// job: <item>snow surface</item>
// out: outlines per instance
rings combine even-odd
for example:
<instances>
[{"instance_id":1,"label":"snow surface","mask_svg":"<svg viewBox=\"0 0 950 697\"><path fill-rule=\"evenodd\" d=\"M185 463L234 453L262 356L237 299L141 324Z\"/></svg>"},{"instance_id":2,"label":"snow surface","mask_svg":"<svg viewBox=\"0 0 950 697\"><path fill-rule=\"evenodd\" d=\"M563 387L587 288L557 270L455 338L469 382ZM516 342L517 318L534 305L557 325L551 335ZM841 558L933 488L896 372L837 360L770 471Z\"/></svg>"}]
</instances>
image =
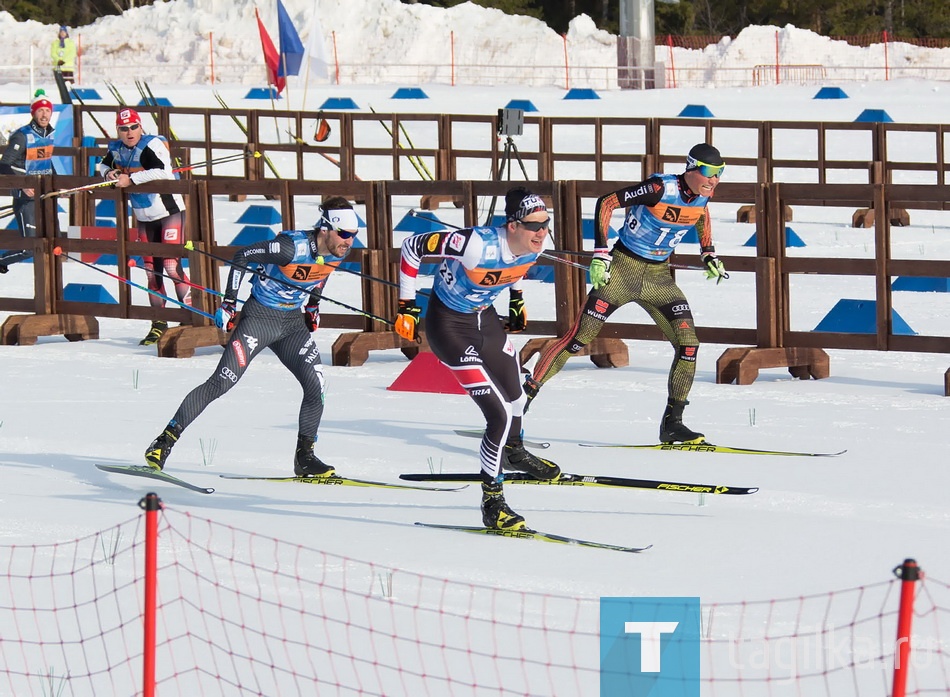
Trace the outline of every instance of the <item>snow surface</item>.
<instances>
[{"instance_id":1,"label":"snow surface","mask_svg":"<svg viewBox=\"0 0 950 697\"><path fill-rule=\"evenodd\" d=\"M753 497L707 499L702 507L694 495L630 491L514 488L508 494L511 504L537 528L620 543L654 543L651 553L636 558L496 540L470 540L463 546L452 535L412 529L415 519L477 524L477 492L438 494L336 489L262 488L216 478L218 473L290 472L299 388L271 354L260 357L238 387L210 407L186 433L169 460L169 471L219 489L212 498L158 487L168 504L289 540L310 541L316 528L326 550L448 577L491 582L503 567L506 584L584 596L666 593L701 595L704 600L780 597L876 581L905 556L916 556L935 577L950 578L943 534L948 526L940 458L949 403L943 396L944 355L833 351L829 380L795 381L783 370L765 371L752 387L715 385L715 361L726 346L703 346L686 421L715 441L747 447L849 452L829 460L580 449L577 442L653 442L665 399L670 352L665 344L631 340L628 368L600 371L584 358L573 359L545 389L526 419L528 438L552 441L547 454L569 471L762 487ZM210 375L221 351L203 348L193 360L167 360L136 344L148 326L144 322L101 319L101 340L73 344L53 336L32 347L0 346L5 375L0 437L6 461L0 505L0 533L6 544L69 539L123 520L143 490L155 487L92 470L93 462L137 462L189 389ZM317 451L346 475L393 480L402 472L427 470L429 457L448 471L477 471L476 441L455 436L452 429L479 427L480 415L468 397L391 392L385 389L407 365L401 352L375 352L362 368L326 367L330 393ZM751 326L752 280L742 273L716 287L696 272L679 276L701 325ZM809 209L812 220L793 223L809 245L794 253L833 256L865 256L872 232L851 229L839 214L823 221L820 209ZM812 329L839 297L873 297L865 279L832 279L827 286L798 278L793 328ZM946 335L950 309L943 293L895 293L895 308L918 332ZM894 245L910 247L909 257L950 258L946 215L932 212L926 223L901 229ZM784 106L787 111L827 108L793 88L735 91L747 116ZM711 206L722 257L754 253L743 245L753 229L735 221L733 204ZM927 98L940 85L907 82L879 106L897 111L904 102ZM534 282L526 293L530 317L552 318L551 286ZM10 296L31 296L31 266L19 264L0 280ZM345 301L357 293L355 279L338 274L327 287ZM91 270L69 266L67 279L115 285ZM219 443L213 464L203 467L200 441ZM317 335L325 360L338 331L322 329ZM682 98L675 90L649 95L669 108ZM182 104L192 92L163 85L160 90ZM618 316L619 321L644 321L639 309L628 306ZM381 102L393 86L378 86L376 96ZM498 564L483 564L488 553Z\"/></svg>"}]
</instances>

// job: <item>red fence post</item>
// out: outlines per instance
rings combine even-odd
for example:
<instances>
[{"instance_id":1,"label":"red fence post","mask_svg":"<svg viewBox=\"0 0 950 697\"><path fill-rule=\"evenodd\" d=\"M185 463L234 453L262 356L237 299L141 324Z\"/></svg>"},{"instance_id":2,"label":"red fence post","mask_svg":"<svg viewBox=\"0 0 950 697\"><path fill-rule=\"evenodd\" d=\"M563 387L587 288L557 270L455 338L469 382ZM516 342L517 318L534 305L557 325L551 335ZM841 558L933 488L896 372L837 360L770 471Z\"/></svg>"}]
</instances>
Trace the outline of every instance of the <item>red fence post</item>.
<instances>
[{"instance_id":1,"label":"red fence post","mask_svg":"<svg viewBox=\"0 0 950 697\"><path fill-rule=\"evenodd\" d=\"M901 566L895 567L893 571L896 576L902 580L895 655L895 664L892 697L905 697L911 649L911 632L914 606L915 584L922 576L922 572L914 559L906 559Z\"/></svg>"},{"instance_id":2,"label":"red fence post","mask_svg":"<svg viewBox=\"0 0 950 697\"><path fill-rule=\"evenodd\" d=\"M570 90L569 64L568 48L567 39L567 34L562 34L563 44L564 57L565 71L565 90Z\"/></svg>"},{"instance_id":3,"label":"red fence post","mask_svg":"<svg viewBox=\"0 0 950 697\"><path fill-rule=\"evenodd\" d=\"M145 583L143 629L144 637L143 664L143 697L154 697L156 687L155 674L156 658L157 566L158 511L163 507L160 499L156 493L148 493L138 504L145 512Z\"/></svg>"}]
</instances>

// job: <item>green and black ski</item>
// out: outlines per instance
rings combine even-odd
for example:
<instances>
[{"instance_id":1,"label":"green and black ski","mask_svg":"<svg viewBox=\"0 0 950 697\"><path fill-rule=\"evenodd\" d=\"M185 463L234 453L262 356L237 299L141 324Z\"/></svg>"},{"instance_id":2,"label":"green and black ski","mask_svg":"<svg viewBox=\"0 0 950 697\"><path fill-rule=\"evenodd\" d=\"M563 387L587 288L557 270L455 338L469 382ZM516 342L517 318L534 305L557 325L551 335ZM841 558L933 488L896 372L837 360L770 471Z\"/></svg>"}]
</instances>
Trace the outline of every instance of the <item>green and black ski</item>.
<instances>
[{"instance_id":1,"label":"green and black ski","mask_svg":"<svg viewBox=\"0 0 950 697\"><path fill-rule=\"evenodd\" d=\"M197 492L207 494L213 493L216 489L203 487L193 484L163 471L157 470L147 465L108 465L96 464L97 468L106 472L123 474L147 478L182 487Z\"/></svg>"},{"instance_id":2,"label":"green and black ski","mask_svg":"<svg viewBox=\"0 0 950 697\"><path fill-rule=\"evenodd\" d=\"M566 537L554 534L530 529L516 530L503 530L492 528L415 522L418 526L471 533L523 539L532 539L552 543L587 547L632 553L639 553L651 548L652 545L641 547L624 546Z\"/></svg>"},{"instance_id":3,"label":"green and black ski","mask_svg":"<svg viewBox=\"0 0 950 697\"><path fill-rule=\"evenodd\" d=\"M741 448L714 444L703 441L701 442L642 444L609 444L579 443L580 447L601 448L612 448L669 451L698 452L755 455L789 456L808 457L833 457L845 454L847 450L825 453Z\"/></svg>"},{"instance_id":4,"label":"green and black ski","mask_svg":"<svg viewBox=\"0 0 950 697\"><path fill-rule=\"evenodd\" d=\"M608 476L561 473L560 477L554 480L540 480L528 474L519 472L505 472L504 477L505 484L519 484L549 486L593 486L631 488L693 493L705 493L717 495L744 495L756 493L759 487L739 487L719 485L687 483L657 480L637 479ZM399 475L401 479L409 481L454 482L481 482L481 473L460 473L456 474L440 473L411 473Z\"/></svg>"},{"instance_id":5,"label":"green and black ski","mask_svg":"<svg viewBox=\"0 0 950 697\"><path fill-rule=\"evenodd\" d=\"M221 478L236 480L267 481L276 482L287 482L318 485L366 487L429 491L457 491L467 488L467 484L457 487L445 487L441 488L409 485L397 483L390 483L344 477L335 475L320 477L272 476L257 476L221 474Z\"/></svg>"}]
</instances>

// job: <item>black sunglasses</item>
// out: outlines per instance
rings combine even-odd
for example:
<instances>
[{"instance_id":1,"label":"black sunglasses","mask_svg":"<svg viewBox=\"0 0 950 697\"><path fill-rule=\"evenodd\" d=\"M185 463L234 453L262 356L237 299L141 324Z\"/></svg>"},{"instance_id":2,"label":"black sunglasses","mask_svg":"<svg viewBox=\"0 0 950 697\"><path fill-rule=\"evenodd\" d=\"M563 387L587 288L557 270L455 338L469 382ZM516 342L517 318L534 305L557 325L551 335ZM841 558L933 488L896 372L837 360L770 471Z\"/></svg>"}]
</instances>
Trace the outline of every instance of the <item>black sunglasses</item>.
<instances>
[{"instance_id":1,"label":"black sunglasses","mask_svg":"<svg viewBox=\"0 0 950 697\"><path fill-rule=\"evenodd\" d=\"M140 126L139 124L133 124L126 126L119 126L118 129L119 132L126 132L138 130Z\"/></svg>"},{"instance_id":2,"label":"black sunglasses","mask_svg":"<svg viewBox=\"0 0 950 697\"><path fill-rule=\"evenodd\" d=\"M520 225L529 230L535 232L545 229L549 228L551 220L550 217L542 221L527 222L525 221L518 221Z\"/></svg>"},{"instance_id":3,"label":"black sunglasses","mask_svg":"<svg viewBox=\"0 0 950 697\"><path fill-rule=\"evenodd\" d=\"M350 239L356 237L359 231L349 231L336 228L332 228L340 238L345 239Z\"/></svg>"}]
</instances>

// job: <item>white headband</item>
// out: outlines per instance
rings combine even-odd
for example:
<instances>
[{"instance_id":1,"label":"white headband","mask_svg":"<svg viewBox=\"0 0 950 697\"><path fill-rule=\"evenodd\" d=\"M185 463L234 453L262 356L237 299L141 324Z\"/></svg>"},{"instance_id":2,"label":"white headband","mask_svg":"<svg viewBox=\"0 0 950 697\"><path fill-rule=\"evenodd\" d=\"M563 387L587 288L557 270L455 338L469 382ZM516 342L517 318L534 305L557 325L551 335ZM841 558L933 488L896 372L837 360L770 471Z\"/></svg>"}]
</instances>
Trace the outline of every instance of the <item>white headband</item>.
<instances>
[{"instance_id":1,"label":"white headband","mask_svg":"<svg viewBox=\"0 0 950 697\"><path fill-rule=\"evenodd\" d=\"M327 223L332 227L339 230L352 231L357 231L359 228L359 219L353 209L332 209L324 211L323 221Z\"/></svg>"}]
</instances>

